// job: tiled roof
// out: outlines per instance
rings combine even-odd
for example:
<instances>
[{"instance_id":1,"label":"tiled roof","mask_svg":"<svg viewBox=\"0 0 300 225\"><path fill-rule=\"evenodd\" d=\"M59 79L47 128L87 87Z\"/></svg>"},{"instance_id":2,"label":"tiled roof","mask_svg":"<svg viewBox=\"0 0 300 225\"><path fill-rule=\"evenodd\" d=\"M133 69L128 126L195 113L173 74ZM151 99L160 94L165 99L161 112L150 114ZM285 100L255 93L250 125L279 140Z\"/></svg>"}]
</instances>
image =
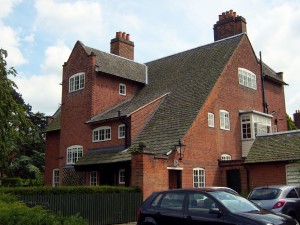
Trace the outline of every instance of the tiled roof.
<instances>
[{"instance_id":1,"label":"tiled roof","mask_svg":"<svg viewBox=\"0 0 300 225\"><path fill-rule=\"evenodd\" d=\"M287 85L287 83L285 83L280 75L279 75L272 69L267 65L264 62L263 65L263 73L266 78L271 79L282 84Z\"/></svg>"},{"instance_id":2,"label":"tiled roof","mask_svg":"<svg viewBox=\"0 0 300 225\"><path fill-rule=\"evenodd\" d=\"M146 83L147 75L147 69L145 64L141 64L125 58L112 54L108 53L86 46L81 42L79 42L85 50L88 55L89 55L93 52L96 56L96 71L100 71L109 74L135 81L142 83Z\"/></svg>"},{"instance_id":3,"label":"tiled roof","mask_svg":"<svg viewBox=\"0 0 300 225\"><path fill-rule=\"evenodd\" d=\"M300 160L300 130L296 130L294 131L280 132L278 133L260 136L257 136L252 147L251 148L247 157L244 163L257 163L270 162L279 161Z\"/></svg>"},{"instance_id":4,"label":"tiled roof","mask_svg":"<svg viewBox=\"0 0 300 225\"><path fill-rule=\"evenodd\" d=\"M45 132L56 131L56 130L60 130L61 125L60 127L61 112L61 108L59 108L55 113L53 116L53 121L46 127Z\"/></svg>"}]
</instances>

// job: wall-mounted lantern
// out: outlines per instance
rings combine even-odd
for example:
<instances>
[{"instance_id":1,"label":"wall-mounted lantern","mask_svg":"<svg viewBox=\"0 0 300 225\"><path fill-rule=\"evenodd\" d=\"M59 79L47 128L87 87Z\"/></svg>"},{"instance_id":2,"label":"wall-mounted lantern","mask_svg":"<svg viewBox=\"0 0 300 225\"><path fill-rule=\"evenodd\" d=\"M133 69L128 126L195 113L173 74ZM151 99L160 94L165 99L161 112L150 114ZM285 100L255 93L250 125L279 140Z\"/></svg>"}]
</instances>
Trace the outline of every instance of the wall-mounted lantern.
<instances>
[{"instance_id":1,"label":"wall-mounted lantern","mask_svg":"<svg viewBox=\"0 0 300 225\"><path fill-rule=\"evenodd\" d=\"M179 138L178 144L175 145L176 150L179 155L179 160L183 160L181 159L183 158L186 145L182 144L180 139Z\"/></svg>"}]
</instances>

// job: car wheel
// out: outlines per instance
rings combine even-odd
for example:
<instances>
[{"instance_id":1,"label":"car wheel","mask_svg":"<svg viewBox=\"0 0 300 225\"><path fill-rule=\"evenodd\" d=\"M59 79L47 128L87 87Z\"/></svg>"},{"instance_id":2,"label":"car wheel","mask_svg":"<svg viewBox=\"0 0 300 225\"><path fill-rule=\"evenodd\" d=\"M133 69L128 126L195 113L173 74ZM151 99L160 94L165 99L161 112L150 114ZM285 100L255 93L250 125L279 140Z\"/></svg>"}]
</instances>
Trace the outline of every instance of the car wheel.
<instances>
[{"instance_id":1,"label":"car wheel","mask_svg":"<svg viewBox=\"0 0 300 225\"><path fill-rule=\"evenodd\" d=\"M146 217L144 221L143 225L157 225L156 221L151 217Z\"/></svg>"}]
</instances>

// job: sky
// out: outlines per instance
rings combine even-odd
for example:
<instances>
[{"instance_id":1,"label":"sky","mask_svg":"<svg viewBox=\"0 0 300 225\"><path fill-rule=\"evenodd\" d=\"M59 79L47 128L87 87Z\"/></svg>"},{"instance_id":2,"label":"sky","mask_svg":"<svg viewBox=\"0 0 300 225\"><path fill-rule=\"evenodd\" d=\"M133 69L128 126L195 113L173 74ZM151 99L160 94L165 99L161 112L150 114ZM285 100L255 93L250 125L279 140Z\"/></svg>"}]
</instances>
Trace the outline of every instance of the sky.
<instances>
[{"instance_id":1,"label":"sky","mask_svg":"<svg viewBox=\"0 0 300 225\"><path fill-rule=\"evenodd\" d=\"M300 0L294 0L195 0L72 0L0 0L0 47L8 51L7 67L14 67L19 74L15 77L9 77L16 82L19 91L26 103L31 104L33 112L41 112L52 116L61 104L61 95L62 66L67 60L77 40L81 41L86 45L106 52L110 52L110 40L115 37L117 30L128 33L135 45L135 62L144 63L213 42L213 25L218 21L218 15L231 9L246 19L247 23L247 33L258 58L261 50L263 60L276 72L283 72L284 81L290 85L285 86L286 108L289 115L293 118L293 113L300 108L300 74L297 69L300 68Z\"/></svg>"}]
</instances>

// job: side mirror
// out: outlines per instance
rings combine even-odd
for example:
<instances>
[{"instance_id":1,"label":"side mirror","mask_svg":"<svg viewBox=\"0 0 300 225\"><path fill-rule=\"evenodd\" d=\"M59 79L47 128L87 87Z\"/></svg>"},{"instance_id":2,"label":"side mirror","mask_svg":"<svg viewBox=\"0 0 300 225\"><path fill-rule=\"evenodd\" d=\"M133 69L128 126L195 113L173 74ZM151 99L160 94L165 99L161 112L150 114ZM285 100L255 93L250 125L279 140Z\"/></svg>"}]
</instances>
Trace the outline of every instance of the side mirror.
<instances>
[{"instance_id":1,"label":"side mirror","mask_svg":"<svg viewBox=\"0 0 300 225\"><path fill-rule=\"evenodd\" d=\"M222 213L220 209L218 208L212 208L209 210L209 214L214 214L218 216L219 218L222 214Z\"/></svg>"}]
</instances>

